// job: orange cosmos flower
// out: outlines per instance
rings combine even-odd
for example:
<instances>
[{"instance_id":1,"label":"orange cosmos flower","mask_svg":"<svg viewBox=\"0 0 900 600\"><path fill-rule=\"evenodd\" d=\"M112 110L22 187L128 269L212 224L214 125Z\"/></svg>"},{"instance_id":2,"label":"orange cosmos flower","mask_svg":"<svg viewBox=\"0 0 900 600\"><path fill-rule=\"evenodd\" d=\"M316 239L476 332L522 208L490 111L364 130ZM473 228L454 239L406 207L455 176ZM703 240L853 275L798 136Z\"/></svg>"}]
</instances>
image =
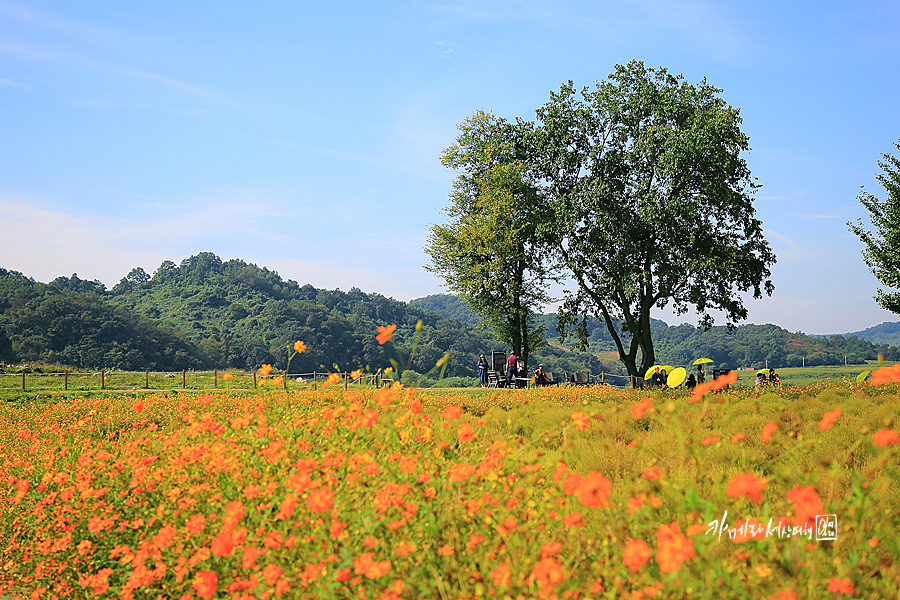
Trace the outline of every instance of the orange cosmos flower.
<instances>
[{"instance_id":1,"label":"orange cosmos flower","mask_svg":"<svg viewBox=\"0 0 900 600\"><path fill-rule=\"evenodd\" d=\"M460 427L457 432L458 434L458 438L460 443L464 443L473 439L476 437L475 433L471 425L467 423Z\"/></svg>"},{"instance_id":2,"label":"orange cosmos flower","mask_svg":"<svg viewBox=\"0 0 900 600\"><path fill-rule=\"evenodd\" d=\"M258 372L259 376L264 378L267 377L272 370L272 365L268 364L263 364L259 370Z\"/></svg>"},{"instance_id":3,"label":"orange cosmos flower","mask_svg":"<svg viewBox=\"0 0 900 600\"><path fill-rule=\"evenodd\" d=\"M703 446L707 446L717 442L721 440L719 436L711 436L703 438L701 442Z\"/></svg>"},{"instance_id":4,"label":"orange cosmos flower","mask_svg":"<svg viewBox=\"0 0 900 600\"><path fill-rule=\"evenodd\" d=\"M751 472L745 473L737 473L731 480L726 491L726 495L730 497L737 498L745 495L749 497L752 502L759 504L762 500L762 493L765 489L768 481L764 478L756 478L755 474Z\"/></svg>"},{"instance_id":5,"label":"orange cosmos flower","mask_svg":"<svg viewBox=\"0 0 900 600\"><path fill-rule=\"evenodd\" d=\"M235 500L228 503L225 508L225 515L222 521L222 529L233 529L237 524L245 515L245 508L242 501L238 500Z\"/></svg>"},{"instance_id":6,"label":"orange cosmos flower","mask_svg":"<svg viewBox=\"0 0 900 600\"><path fill-rule=\"evenodd\" d=\"M211 550L213 555L219 557L227 557L233 554L235 547L235 540L231 530L224 529L211 541Z\"/></svg>"},{"instance_id":7,"label":"orange cosmos flower","mask_svg":"<svg viewBox=\"0 0 900 600\"><path fill-rule=\"evenodd\" d=\"M302 341L296 341L293 346L295 352L300 353L304 353L307 348L306 344Z\"/></svg>"},{"instance_id":8,"label":"orange cosmos flower","mask_svg":"<svg viewBox=\"0 0 900 600\"><path fill-rule=\"evenodd\" d=\"M778 427L774 422L770 421L764 428L762 431L761 438L764 443L768 442L769 440L778 428Z\"/></svg>"},{"instance_id":9,"label":"orange cosmos flower","mask_svg":"<svg viewBox=\"0 0 900 600\"><path fill-rule=\"evenodd\" d=\"M456 406L450 405L445 407L442 413L442 417L446 420L450 420L458 418L461 416L461 409Z\"/></svg>"},{"instance_id":10,"label":"orange cosmos flower","mask_svg":"<svg viewBox=\"0 0 900 600\"><path fill-rule=\"evenodd\" d=\"M135 412L142 412L144 409L144 403L141 401L135 401L132 405L132 410Z\"/></svg>"},{"instance_id":11,"label":"orange cosmos flower","mask_svg":"<svg viewBox=\"0 0 900 600\"><path fill-rule=\"evenodd\" d=\"M463 481L469 478L475 471L476 467L470 464L464 463L456 464L448 470L448 474L453 481Z\"/></svg>"},{"instance_id":12,"label":"orange cosmos flower","mask_svg":"<svg viewBox=\"0 0 900 600\"><path fill-rule=\"evenodd\" d=\"M542 587L549 586L555 587L564 580L564 576L561 565L558 559L546 557L534 564L532 571L532 576L539 582Z\"/></svg>"},{"instance_id":13,"label":"orange cosmos flower","mask_svg":"<svg viewBox=\"0 0 900 600\"><path fill-rule=\"evenodd\" d=\"M337 373L331 373L323 383L323 388L332 385L341 383L341 375Z\"/></svg>"},{"instance_id":14,"label":"orange cosmos flower","mask_svg":"<svg viewBox=\"0 0 900 600\"><path fill-rule=\"evenodd\" d=\"M324 487L320 487L311 491L307 497L306 503L309 510L320 513L328 511L334 505L334 493L330 488Z\"/></svg>"},{"instance_id":15,"label":"orange cosmos flower","mask_svg":"<svg viewBox=\"0 0 900 600\"><path fill-rule=\"evenodd\" d=\"M798 599L797 595L795 591L791 589L780 589L775 596L770 596L765 600L796 600Z\"/></svg>"},{"instance_id":16,"label":"orange cosmos flower","mask_svg":"<svg viewBox=\"0 0 900 600\"><path fill-rule=\"evenodd\" d=\"M377 329L379 333L376 337L377 341L382 345L389 341L397 327L395 323L391 325L386 327L380 326Z\"/></svg>"},{"instance_id":17,"label":"orange cosmos flower","mask_svg":"<svg viewBox=\"0 0 900 600\"><path fill-rule=\"evenodd\" d=\"M871 373L871 378L872 384L878 385L889 382L900 381L900 362L890 367L883 367Z\"/></svg>"},{"instance_id":18,"label":"orange cosmos flower","mask_svg":"<svg viewBox=\"0 0 900 600\"><path fill-rule=\"evenodd\" d=\"M659 548L656 554L656 559L661 571L668 573L676 573L680 568L681 564L695 555L692 541L682 534L678 524L674 522L670 525L661 525L657 531L657 541Z\"/></svg>"},{"instance_id":19,"label":"orange cosmos flower","mask_svg":"<svg viewBox=\"0 0 900 600\"><path fill-rule=\"evenodd\" d=\"M854 587L849 577L846 577L842 579L831 577L829 580L828 592L833 592L850 594L854 594Z\"/></svg>"},{"instance_id":20,"label":"orange cosmos flower","mask_svg":"<svg viewBox=\"0 0 900 600\"><path fill-rule=\"evenodd\" d=\"M277 530L273 530L268 533L265 537L263 543L264 546L271 549L276 550L280 549L283 544L284 540L283 536Z\"/></svg>"},{"instance_id":21,"label":"orange cosmos flower","mask_svg":"<svg viewBox=\"0 0 900 600\"><path fill-rule=\"evenodd\" d=\"M795 514L794 523L799 526L809 523L814 523L815 516L823 512L823 507L818 493L811 487L802 488L798 485L788 492L788 498L795 506Z\"/></svg>"},{"instance_id":22,"label":"orange cosmos flower","mask_svg":"<svg viewBox=\"0 0 900 600\"><path fill-rule=\"evenodd\" d=\"M438 549L437 554L440 556L448 556L453 554L454 550L448 543Z\"/></svg>"},{"instance_id":23,"label":"orange cosmos flower","mask_svg":"<svg viewBox=\"0 0 900 600\"><path fill-rule=\"evenodd\" d=\"M841 414L841 409L839 408L833 409L835 410L825 412L823 418L818 424L818 428L823 431L831 428L833 424Z\"/></svg>"},{"instance_id":24,"label":"orange cosmos flower","mask_svg":"<svg viewBox=\"0 0 900 600\"><path fill-rule=\"evenodd\" d=\"M586 523L581 512L576 511L567 514L564 519L564 524L569 527L583 527Z\"/></svg>"},{"instance_id":25,"label":"orange cosmos flower","mask_svg":"<svg viewBox=\"0 0 900 600\"><path fill-rule=\"evenodd\" d=\"M642 473L642 477L643 477L651 481L656 481L663 475L658 467L652 467L646 470Z\"/></svg>"},{"instance_id":26,"label":"orange cosmos flower","mask_svg":"<svg viewBox=\"0 0 900 600\"><path fill-rule=\"evenodd\" d=\"M731 441L736 444L742 439L746 436L745 435L744 433L737 433L731 437Z\"/></svg>"},{"instance_id":27,"label":"orange cosmos flower","mask_svg":"<svg viewBox=\"0 0 900 600\"><path fill-rule=\"evenodd\" d=\"M608 499L611 492L611 485L610 481L598 472L591 472L584 477L579 484L575 492L576 497L583 506L590 507L604 507L609 505Z\"/></svg>"},{"instance_id":28,"label":"orange cosmos flower","mask_svg":"<svg viewBox=\"0 0 900 600\"><path fill-rule=\"evenodd\" d=\"M511 569L507 563L500 562L495 569L491 571L491 575L494 585L498 587L510 585Z\"/></svg>"},{"instance_id":29,"label":"orange cosmos flower","mask_svg":"<svg viewBox=\"0 0 900 600\"><path fill-rule=\"evenodd\" d=\"M571 417L573 421L575 426L578 430L583 431L589 426L590 422L590 417L583 411L578 411L572 413Z\"/></svg>"},{"instance_id":30,"label":"orange cosmos flower","mask_svg":"<svg viewBox=\"0 0 900 600\"><path fill-rule=\"evenodd\" d=\"M881 447L900 444L900 438L895 430L887 429L882 429L872 436L874 445Z\"/></svg>"},{"instance_id":31,"label":"orange cosmos flower","mask_svg":"<svg viewBox=\"0 0 900 600\"><path fill-rule=\"evenodd\" d=\"M646 398L641 399L637 404L631 407L631 413L634 420L638 420L642 418L647 411L654 407L654 403L648 397L644 397Z\"/></svg>"},{"instance_id":32,"label":"orange cosmos flower","mask_svg":"<svg viewBox=\"0 0 900 600\"><path fill-rule=\"evenodd\" d=\"M199 571L196 575L193 581L192 586L198 597L204 600L211 598L215 595L218 582L218 576L216 572L212 571Z\"/></svg>"},{"instance_id":33,"label":"orange cosmos flower","mask_svg":"<svg viewBox=\"0 0 900 600\"><path fill-rule=\"evenodd\" d=\"M277 386L282 384L284 380L283 376L277 376L272 378L272 384Z\"/></svg>"},{"instance_id":34,"label":"orange cosmos flower","mask_svg":"<svg viewBox=\"0 0 900 600\"><path fill-rule=\"evenodd\" d=\"M649 546L642 540L630 539L625 545L622 556L624 565L629 568L632 574L636 574L650 559L652 552Z\"/></svg>"},{"instance_id":35,"label":"orange cosmos flower","mask_svg":"<svg viewBox=\"0 0 900 600\"><path fill-rule=\"evenodd\" d=\"M501 536L505 536L512 532L517 526L517 520L513 517L508 517L502 524L498 524L497 528Z\"/></svg>"},{"instance_id":36,"label":"orange cosmos flower","mask_svg":"<svg viewBox=\"0 0 900 600\"><path fill-rule=\"evenodd\" d=\"M361 377L363 373L361 369L357 369L353 371L352 371L350 375L352 380L357 380Z\"/></svg>"},{"instance_id":37,"label":"orange cosmos flower","mask_svg":"<svg viewBox=\"0 0 900 600\"><path fill-rule=\"evenodd\" d=\"M233 378L233 375L227 372L222 375L223 380L229 380Z\"/></svg>"},{"instance_id":38,"label":"orange cosmos flower","mask_svg":"<svg viewBox=\"0 0 900 600\"><path fill-rule=\"evenodd\" d=\"M541 553L542 557L552 556L561 552L562 548L561 543L557 542L551 543L543 543L541 549Z\"/></svg>"}]
</instances>

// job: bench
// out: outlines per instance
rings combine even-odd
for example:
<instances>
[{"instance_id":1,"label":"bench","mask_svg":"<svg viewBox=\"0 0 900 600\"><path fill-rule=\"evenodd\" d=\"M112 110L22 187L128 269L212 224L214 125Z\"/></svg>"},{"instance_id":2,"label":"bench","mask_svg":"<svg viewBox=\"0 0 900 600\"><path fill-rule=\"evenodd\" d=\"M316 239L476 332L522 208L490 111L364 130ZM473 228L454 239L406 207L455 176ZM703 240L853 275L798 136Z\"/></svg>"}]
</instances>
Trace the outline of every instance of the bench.
<instances>
[{"instance_id":1,"label":"bench","mask_svg":"<svg viewBox=\"0 0 900 600\"><path fill-rule=\"evenodd\" d=\"M566 381L567 385L589 385L593 383L592 379L589 373L566 373L567 380Z\"/></svg>"}]
</instances>

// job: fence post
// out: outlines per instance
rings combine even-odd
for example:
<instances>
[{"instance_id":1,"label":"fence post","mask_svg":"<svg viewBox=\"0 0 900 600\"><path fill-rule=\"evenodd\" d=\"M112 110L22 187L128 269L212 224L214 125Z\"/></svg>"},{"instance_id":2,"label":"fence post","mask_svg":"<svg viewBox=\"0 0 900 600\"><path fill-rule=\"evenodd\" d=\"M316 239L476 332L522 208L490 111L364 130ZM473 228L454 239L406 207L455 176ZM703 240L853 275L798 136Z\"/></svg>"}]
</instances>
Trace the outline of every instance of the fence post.
<instances>
[{"instance_id":1,"label":"fence post","mask_svg":"<svg viewBox=\"0 0 900 600\"><path fill-rule=\"evenodd\" d=\"M149 389L149 370L145 370L145 388L148 389Z\"/></svg>"},{"instance_id":2,"label":"fence post","mask_svg":"<svg viewBox=\"0 0 900 600\"><path fill-rule=\"evenodd\" d=\"M317 372L314 371L314 375L313 386L314 390L317 390Z\"/></svg>"},{"instance_id":3,"label":"fence post","mask_svg":"<svg viewBox=\"0 0 900 600\"><path fill-rule=\"evenodd\" d=\"M105 389L105 370L101 369L101 389Z\"/></svg>"},{"instance_id":4,"label":"fence post","mask_svg":"<svg viewBox=\"0 0 900 600\"><path fill-rule=\"evenodd\" d=\"M345 392L348 388L348 385L347 372L344 372L344 378L345 388Z\"/></svg>"},{"instance_id":5,"label":"fence post","mask_svg":"<svg viewBox=\"0 0 900 600\"><path fill-rule=\"evenodd\" d=\"M601 371L601 384L604 384L605 382L605 373Z\"/></svg>"},{"instance_id":6,"label":"fence post","mask_svg":"<svg viewBox=\"0 0 900 600\"><path fill-rule=\"evenodd\" d=\"M25 377L25 372L23 369L22 376L22 389L24 392L26 388Z\"/></svg>"},{"instance_id":7,"label":"fence post","mask_svg":"<svg viewBox=\"0 0 900 600\"><path fill-rule=\"evenodd\" d=\"M64 384L64 388L67 392L68 388L68 370L65 371Z\"/></svg>"},{"instance_id":8,"label":"fence post","mask_svg":"<svg viewBox=\"0 0 900 600\"><path fill-rule=\"evenodd\" d=\"M186 387L186 369L183 369L183 389L187 388Z\"/></svg>"},{"instance_id":9,"label":"fence post","mask_svg":"<svg viewBox=\"0 0 900 600\"><path fill-rule=\"evenodd\" d=\"M253 373L253 377L254 389L258 388L257 387L257 374L255 370Z\"/></svg>"},{"instance_id":10,"label":"fence post","mask_svg":"<svg viewBox=\"0 0 900 600\"><path fill-rule=\"evenodd\" d=\"M631 387L633 391L635 388L635 379L633 374L631 374L630 377L631 383Z\"/></svg>"}]
</instances>

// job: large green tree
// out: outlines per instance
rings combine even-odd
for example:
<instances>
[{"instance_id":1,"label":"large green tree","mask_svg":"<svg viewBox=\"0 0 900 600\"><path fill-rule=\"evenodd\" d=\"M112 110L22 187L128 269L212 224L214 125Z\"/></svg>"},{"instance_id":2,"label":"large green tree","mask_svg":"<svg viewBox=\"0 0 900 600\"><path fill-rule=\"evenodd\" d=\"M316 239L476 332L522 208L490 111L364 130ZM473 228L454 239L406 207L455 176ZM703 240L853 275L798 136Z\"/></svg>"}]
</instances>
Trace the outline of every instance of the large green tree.
<instances>
[{"instance_id":1,"label":"large green tree","mask_svg":"<svg viewBox=\"0 0 900 600\"><path fill-rule=\"evenodd\" d=\"M868 211L874 230L869 232L864 226L861 219L854 223L848 222L849 229L864 242L863 259L875 276L883 285L893 288L900 288L900 157L884 154L878 164L884 172L875 179L885 188L886 196L883 201L862 188L857 199ZM900 314L900 291L888 292L878 290L875 298L878 304L887 310ZM900 152L900 141L893 146Z\"/></svg>"},{"instance_id":2,"label":"large green tree","mask_svg":"<svg viewBox=\"0 0 900 600\"><path fill-rule=\"evenodd\" d=\"M513 352L527 363L531 351L543 341L544 331L534 316L550 299L546 291L552 274L537 235L540 225L547 216L547 206L529 173L528 142L532 130L531 123L520 121L512 123L480 110L459 125L460 133L455 144L444 151L441 162L457 172L446 213L450 221L432 227L425 248L432 261L426 269L444 278L448 288L457 294L494 332L498 340L512 347Z\"/></svg>"},{"instance_id":3,"label":"large green tree","mask_svg":"<svg viewBox=\"0 0 900 600\"><path fill-rule=\"evenodd\" d=\"M656 361L650 325L651 309L671 306L682 315L692 306L705 328L714 323L710 311L722 311L729 325L748 316L741 292L751 292L755 299L774 290L769 272L776 259L755 214L752 195L757 187L742 155L749 147L738 110L726 104L716 89L703 80L695 86L663 69L648 68L634 60L591 88L577 91L570 80L538 112L536 159L555 217L542 232L577 284L576 291L568 293L560 310L561 326L583 332L584 314L593 314L604 321L629 374L640 375Z\"/></svg>"}]
</instances>

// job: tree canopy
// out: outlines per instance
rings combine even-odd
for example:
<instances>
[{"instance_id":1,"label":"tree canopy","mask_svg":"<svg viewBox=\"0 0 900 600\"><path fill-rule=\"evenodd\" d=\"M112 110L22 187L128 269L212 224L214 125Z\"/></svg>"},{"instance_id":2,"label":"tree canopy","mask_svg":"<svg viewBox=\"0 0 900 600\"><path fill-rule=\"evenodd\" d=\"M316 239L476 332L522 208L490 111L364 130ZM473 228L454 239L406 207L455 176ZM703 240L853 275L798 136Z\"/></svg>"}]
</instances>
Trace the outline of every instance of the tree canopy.
<instances>
[{"instance_id":1,"label":"tree canopy","mask_svg":"<svg viewBox=\"0 0 900 600\"><path fill-rule=\"evenodd\" d=\"M866 230L860 218L856 223L848 222L849 229L860 238L865 246L862 253L865 262L875 276L882 284L891 288L900 288L900 157L884 153L878 165L884 172L878 175L876 179L884 188L887 196L882 200L862 188L857 199L868 211L873 231ZM880 307L900 315L900 291L886 292L878 289L875 298ZM900 152L900 142L893 145Z\"/></svg>"},{"instance_id":2,"label":"tree canopy","mask_svg":"<svg viewBox=\"0 0 900 600\"><path fill-rule=\"evenodd\" d=\"M603 321L629 374L641 374L655 362L650 310L670 306L680 315L694 308L704 329L713 325L712 311L723 312L729 327L748 316L742 293L758 298L775 290L769 277L775 258L752 204L756 185L742 155L750 149L747 136L740 130L741 115L718 95L722 92L703 81L691 85L682 77L632 61L589 89L577 90L571 80L536 111L536 121L511 123L482 111L463 122L459 142L445 153L445 162L462 171L453 188L450 225L434 228L427 249L435 262L433 269L479 313L487 306L501 307L508 315L515 307L498 302L511 271L507 265L501 274L484 265L506 265L505 257L542 267L508 297L524 297L532 307L545 300L540 286L557 267L575 284L566 294L558 315L562 336L575 333L577 346L587 346L586 319L592 315ZM502 257L487 250L504 249Z\"/></svg>"},{"instance_id":3,"label":"tree canopy","mask_svg":"<svg viewBox=\"0 0 900 600\"><path fill-rule=\"evenodd\" d=\"M548 282L552 276L550 266L543 261L538 232L547 210L539 189L528 173L526 142L530 133L530 124L520 121L510 123L489 113L478 111L459 126L461 132L455 144L443 152L443 164L457 171L448 209L449 223L431 227L425 250L431 258L431 264L424 268L443 277L448 288L459 296L493 331L499 341L512 347L514 353L527 363L530 352L543 342L545 332L535 316L550 299L547 293Z\"/></svg>"},{"instance_id":4,"label":"tree canopy","mask_svg":"<svg viewBox=\"0 0 900 600\"><path fill-rule=\"evenodd\" d=\"M769 267L776 261L751 201L757 187L741 154L749 149L747 136L740 130L739 110L726 104L705 80L693 85L663 69L654 70L636 61L618 67L606 80L577 92L571 80L538 111L537 156L555 217L544 230L557 256L577 283L576 291L568 293L560 312L562 327L574 325L589 312L603 320L629 373L640 374L656 362L650 327L650 310L671 305L679 315L694 307L704 328L713 325L712 310L724 312L729 325L747 317L741 292L752 292L754 299L773 292ZM621 320L623 337L615 324ZM639 352L643 363L635 364Z\"/></svg>"}]
</instances>

